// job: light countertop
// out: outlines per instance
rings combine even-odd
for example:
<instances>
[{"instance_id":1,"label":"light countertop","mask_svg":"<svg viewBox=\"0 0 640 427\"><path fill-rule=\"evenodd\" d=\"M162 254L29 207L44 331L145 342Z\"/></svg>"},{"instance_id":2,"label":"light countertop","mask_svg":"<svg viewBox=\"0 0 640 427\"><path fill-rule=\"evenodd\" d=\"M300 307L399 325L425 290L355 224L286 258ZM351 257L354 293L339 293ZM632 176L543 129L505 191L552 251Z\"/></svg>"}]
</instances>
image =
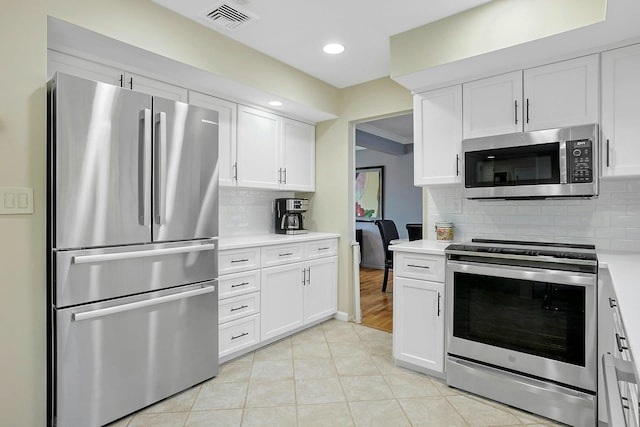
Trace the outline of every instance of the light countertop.
<instances>
[{"instance_id":1,"label":"light countertop","mask_svg":"<svg viewBox=\"0 0 640 427\"><path fill-rule=\"evenodd\" d=\"M627 336L627 341L634 359L636 372L640 373L640 311L637 306L640 299L640 253L612 252L598 252L597 253L600 268L604 267L608 268L613 284L619 309Z\"/></svg>"},{"instance_id":2,"label":"light countertop","mask_svg":"<svg viewBox=\"0 0 640 427\"><path fill-rule=\"evenodd\" d=\"M271 245L301 242L332 238L338 238L341 236L336 233L327 233L313 232L309 232L304 234L291 235L279 234L252 235L246 236L224 237L219 237L219 250L236 249L250 247Z\"/></svg>"},{"instance_id":3,"label":"light countertop","mask_svg":"<svg viewBox=\"0 0 640 427\"><path fill-rule=\"evenodd\" d=\"M403 251L435 255L444 255L444 251L448 245L454 242L441 242L434 240L414 240L416 241L398 243L389 246L389 249L393 251Z\"/></svg>"}]
</instances>

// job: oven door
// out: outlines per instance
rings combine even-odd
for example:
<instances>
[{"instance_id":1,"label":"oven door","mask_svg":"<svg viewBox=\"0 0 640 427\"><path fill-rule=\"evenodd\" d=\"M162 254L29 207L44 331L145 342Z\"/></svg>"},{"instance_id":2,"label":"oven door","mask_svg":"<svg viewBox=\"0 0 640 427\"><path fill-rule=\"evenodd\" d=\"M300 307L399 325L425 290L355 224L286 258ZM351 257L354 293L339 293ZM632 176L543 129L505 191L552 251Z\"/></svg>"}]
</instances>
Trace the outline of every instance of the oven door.
<instances>
[{"instance_id":1,"label":"oven door","mask_svg":"<svg viewBox=\"0 0 640 427\"><path fill-rule=\"evenodd\" d=\"M457 356L511 371L593 392L596 390L596 274L448 260L446 272L448 355Z\"/></svg>"}]
</instances>

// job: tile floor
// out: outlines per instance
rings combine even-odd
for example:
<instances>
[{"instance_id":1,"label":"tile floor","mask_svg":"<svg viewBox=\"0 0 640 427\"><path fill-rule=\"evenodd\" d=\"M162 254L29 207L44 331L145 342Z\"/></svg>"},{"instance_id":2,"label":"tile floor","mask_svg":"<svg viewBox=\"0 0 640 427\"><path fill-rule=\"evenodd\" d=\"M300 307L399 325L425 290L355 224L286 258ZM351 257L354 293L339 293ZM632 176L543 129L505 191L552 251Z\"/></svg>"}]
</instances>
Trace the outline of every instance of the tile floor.
<instances>
[{"instance_id":1,"label":"tile floor","mask_svg":"<svg viewBox=\"0 0 640 427\"><path fill-rule=\"evenodd\" d=\"M392 359L392 341L391 334L364 326L336 320L331 320L222 365L219 376L114 423L108 427L187 427L309 426L385 426L525 426L534 427L560 425L549 420L447 387L442 381L395 366Z\"/></svg>"}]
</instances>

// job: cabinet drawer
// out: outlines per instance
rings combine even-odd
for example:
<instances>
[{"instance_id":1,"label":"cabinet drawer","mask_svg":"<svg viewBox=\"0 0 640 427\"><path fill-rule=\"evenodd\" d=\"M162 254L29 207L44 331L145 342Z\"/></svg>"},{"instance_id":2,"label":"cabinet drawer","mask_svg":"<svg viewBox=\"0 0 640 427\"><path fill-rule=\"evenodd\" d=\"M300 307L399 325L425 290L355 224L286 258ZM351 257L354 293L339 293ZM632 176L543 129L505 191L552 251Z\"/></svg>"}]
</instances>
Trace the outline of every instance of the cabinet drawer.
<instances>
[{"instance_id":1,"label":"cabinet drawer","mask_svg":"<svg viewBox=\"0 0 640 427\"><path fill-rule=\"evenodd\" d=\"M219 268L218 273L219 275L243 271L260 268L260 250L259 246L254 248L248 248L228 250L223 250L219 251Z\"/></svg>"},{"instance_id":2,"label":"cabinet drawer","mask_svg":"<svg viewBox=\"0 0 640 427\"><path fill-rule=\"evenodd\" d=\"M445 270L445 260L444 256L420 254L405 252L396 252L394 255L394 272L397 276L439 282L444 282Z\"/></svg>"},{"instance_id":3,"label":"cabinet drawer","mask_svg":"<svg viewBox=\"0 0 640 427\"><path fill-rule=\"evenodd\" d=\"M262 267L266 267L301 261L304 259L304 247L303 243L298 243L294 244L290 244L267 246L261 248Z\"/></svg>"},{"instance_id":4,"label":"cabinet drawer","mask_svg":"<svg viewBox=\"0 0 640 427\"><path fill-rule=\"evenodd\" d=\"M253 270L251 271L220 276L219 281L219 298L220 300L231 297L245 294L261 290L260 289L260 270Z\"/></svg>"},{"instance_id":5,"label":"cabinet drawer","mask_svg":"<svg viewBox=\"0 0 640 427\"><path fill-rule=\"evenodd\" d=\"M260 312L260 292L255 292L248 294L234 297L219 301L219 322L220 324L245 317L251 315L256 314Z\"/></svg>"},{"instance_id":6,"label":"cabinet drawer","mask_svg":"<svg viewBox=\"0 0 640 427\"><path fill-rule=\"evenodd\" d=\"M219 330L219 357L223 357L232 353L259 343L260 341L260 313L254 315L220 325Z\"/></svg>"},{"instance_id":7,"label":"cabinet drawer","mask_svg":"<svg viewBox=\"0 0 640 427\"><path fill-rule=\"evenodd\" d=\"M337 255L338 248L337 239L325 239L316 241L308 242L305 245L305 254L308 259L310 259L331 256Z\"/></svg>"}]
</instances>

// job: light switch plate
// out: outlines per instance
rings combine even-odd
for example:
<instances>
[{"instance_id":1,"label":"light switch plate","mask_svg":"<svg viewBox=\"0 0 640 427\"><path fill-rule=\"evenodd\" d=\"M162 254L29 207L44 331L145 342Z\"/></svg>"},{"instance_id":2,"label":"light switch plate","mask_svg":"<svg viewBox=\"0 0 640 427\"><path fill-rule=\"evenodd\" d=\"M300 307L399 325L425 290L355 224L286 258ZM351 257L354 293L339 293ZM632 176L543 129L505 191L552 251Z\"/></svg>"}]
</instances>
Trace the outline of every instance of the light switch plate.
<instances>
[{"instance_id":1,"label":"light switch plate","mask_svg":"<svg viewBox=\"0 0 640 427\"><path fill-rule=\"evenodd\" d=\"M0 187L0 215L23 214L33 214L33 188L25 187Z\"/></svg>"}]
</instances>

